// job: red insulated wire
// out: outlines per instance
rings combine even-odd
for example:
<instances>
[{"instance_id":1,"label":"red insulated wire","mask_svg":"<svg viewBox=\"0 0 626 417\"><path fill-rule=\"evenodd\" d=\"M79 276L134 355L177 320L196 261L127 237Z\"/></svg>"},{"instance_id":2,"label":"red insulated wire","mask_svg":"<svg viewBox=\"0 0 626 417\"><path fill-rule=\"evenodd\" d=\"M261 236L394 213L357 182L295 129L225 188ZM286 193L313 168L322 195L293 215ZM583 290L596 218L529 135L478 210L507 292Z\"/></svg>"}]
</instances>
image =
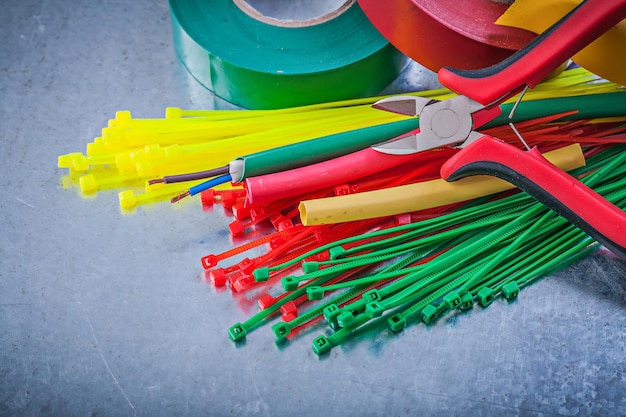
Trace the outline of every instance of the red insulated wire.
<instances>
[{"instance_id":1,"label":"red insulated wire","mask_svg":"<svg viewBox=\"0 0 626 417\"><path fill-rule=\"evenodd\" d=\"M371 147L357 152L315 164L291 170L263 176L248 178L246 182L248 193L248 202L253 203L262 203L305 194L313 191L373 175L405 162L422 159L421 154L401 155L391 155L378 152Z\"/></svg>"}]
</instances>

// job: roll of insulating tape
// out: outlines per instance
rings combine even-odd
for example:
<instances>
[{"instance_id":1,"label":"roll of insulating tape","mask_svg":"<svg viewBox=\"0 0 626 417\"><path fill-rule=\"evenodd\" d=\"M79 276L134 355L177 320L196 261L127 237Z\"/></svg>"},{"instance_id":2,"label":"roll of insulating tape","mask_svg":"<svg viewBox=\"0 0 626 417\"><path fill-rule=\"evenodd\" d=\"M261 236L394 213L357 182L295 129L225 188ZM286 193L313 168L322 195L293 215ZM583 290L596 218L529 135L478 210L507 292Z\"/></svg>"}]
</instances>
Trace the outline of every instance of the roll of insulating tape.
<instances>
[{"instance_id":1,"label":"roll of insulating tape","mask_svg":"<svg viewBox=\"0 0 626 417\"><path fill-rule=\"evenodd\" d=\"M398 76L409 60L394 47L376 30L365 16L355 0L348 0L337 10L317 18L303 21L283 21L263 16L244 0L169 0L175 49L186 68L198 81L218 96L234 104L251 109L268 109L289 107L375 95Z\"/></svg>"},{"instance_id":2,"label":"roll of insulating tape","mask_svg":"<svg viewBox=\"0 0 626 417\"><path fill-rule=\"evenodd\" d=\"M374 25L391 43L408 56L422 65L436 72L445 65L460 69L475 69L487 67L500 62L531 41L536 35L526 30L496 25L495 21L508 9L510 1L502 0L376 0L358 0L362 9Z\"/></svg>"}]
</instances>

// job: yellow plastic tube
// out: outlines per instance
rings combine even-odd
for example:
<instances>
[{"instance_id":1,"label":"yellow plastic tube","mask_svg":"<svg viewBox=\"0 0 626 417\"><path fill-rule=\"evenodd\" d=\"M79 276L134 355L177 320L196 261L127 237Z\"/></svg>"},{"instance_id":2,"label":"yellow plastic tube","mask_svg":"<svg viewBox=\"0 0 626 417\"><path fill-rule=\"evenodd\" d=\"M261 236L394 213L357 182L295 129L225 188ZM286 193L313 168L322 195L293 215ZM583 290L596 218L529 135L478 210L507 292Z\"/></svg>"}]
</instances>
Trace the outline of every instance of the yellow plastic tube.
<instances>
[{"instance_id":1,"label":"yellow plastic tube","mask_svg":"<svg viewBox=\"0 0 626 417\"><path fill-rule=\"evenodd\" d=\"M604 78L620 85L626 85L626 19L625 19L582 50L572 58L575 63ZM514 27L528 30L538 34L542 33L579 4L582 0L516 0L496 22L500 25Z\"/></svg>"},{"instance_id":2,"label":"yellow plastic tube","mask_svg":"<svg viewBox=\"0 0 626 417\"><path fill-rule=\"evenodd\" d=\"M368 192L311 200L305 200L300 203L299 208L302 223L307 226L339 223L394 215L428 209L465 201L472 199L515 188L509 183L491 176L474 176L451 182L440 179ZM568 171L586 165L580 144L574 144L543 154L549 161L565 171Z\"/></svg>"}]
</instances>

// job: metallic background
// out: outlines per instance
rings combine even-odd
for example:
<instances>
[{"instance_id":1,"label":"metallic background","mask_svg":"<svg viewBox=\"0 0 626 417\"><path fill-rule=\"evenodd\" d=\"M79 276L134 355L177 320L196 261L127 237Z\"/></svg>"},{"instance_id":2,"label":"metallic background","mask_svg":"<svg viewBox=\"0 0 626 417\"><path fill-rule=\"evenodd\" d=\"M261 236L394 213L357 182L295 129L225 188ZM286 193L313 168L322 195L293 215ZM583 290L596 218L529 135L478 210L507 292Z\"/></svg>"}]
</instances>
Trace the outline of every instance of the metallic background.
<instances>
[{"instance_id":1,"label":"metallic background","mask_svg":"<svg viewBox=\"0 0 626 417\"><path fill-rule=\"evenodd\" d=\"M312 353L309 342L326 328L318 326L284 346L275 346L269 325L251 333L242 345L230 343L225 330L255 312L249 299L219 292L203 281L199 257L231 248L226 217L219 207L210 212L201 211L197 200L174 206L163 204L144 207L131 216L119 213L116 191L103 192L91 200L60 187L61 170L56 168L57 155L82 150L118 110L129 109L138 117L161 117L166 106L201 109L230 107L202 88L185 71L173 51L167 2L113 0L104 2L26 0L3 2L0 18L0 151L2 174L0 189L0 416L134 416L312 415L533 416L626 415L626 265L599 253L556 275L528 287L513 304L499 300L487 309L448 315L429 328L419 324L394 335L384 328L369 328L322 358ZM435 76L414 63L387 92L435 87Z\"/></svg>"}]
</instances>

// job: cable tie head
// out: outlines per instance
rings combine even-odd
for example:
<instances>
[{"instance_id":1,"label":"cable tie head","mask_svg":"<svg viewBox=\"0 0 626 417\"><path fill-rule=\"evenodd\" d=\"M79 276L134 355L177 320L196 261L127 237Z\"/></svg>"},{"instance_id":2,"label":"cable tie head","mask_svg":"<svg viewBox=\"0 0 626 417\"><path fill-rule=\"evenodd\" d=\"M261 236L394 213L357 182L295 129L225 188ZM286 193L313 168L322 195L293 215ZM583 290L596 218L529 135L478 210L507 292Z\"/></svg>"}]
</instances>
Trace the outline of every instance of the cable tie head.
<instances>
[{"instance_id":1,"label":"cable tie head","mask_svg":"<svg viewBox=\"0 0 626 417\"><path fill-rule=\"evenodd\" d=\"M289 219L285 219L277 224L276 230L280 232L281 231L287 230L293 227L294 226L293 222Z\"/></svg>"},{"instance_id":2,"label":"cable tie head","mask_svg":"<svg viewBox=\"0 0 626 417\"><path fill-rule=\"evenodd\" d=\"M257 205L258 206L251 206L250 211L250 216L253 221L261 220L267 217L267 212L265 208Z\"/></svg>"},{"instance_id":3,"label":"cable tie head","mask_svg":"<svg viewBox=\"0 0 626 417\"><path fill-rule=\"evenodd\" d=\"M274 304L277 300L277 299L269 294L265 294L259 298L258 301L258 305L260 310L263 310Z\"/></svg>"},{"instance_id":4,"label":"cable tie head","mask_svg":"<svg viewBox=\"0 0 626 417\"><path fill-rule=\"evenodd\" d=\"M268 280L270 275L270 272L268 268L262 267L254 270L253 273L254 279L258 282L263 282Z\"/></svg>"},{"instance_id":5,"label":"cable tie head","mask_svg":"<svg viewBox=\"0 0 626 417\"><path fill-rule=\"evenodd\" d=\"M391 316L387 319L387 321L388 325L391 330L396 333L402 331L406 326L406 319L404 318L399 314L395 314Z\"/></svg>"},{"instance_id":6,"label":"cable tie head","mask_svg":"<svg viewBox=\"0 0 626 417\"><path fill-rule=\"evenodd\" d=\"M220 193L221 197L221 202L223 207L227 209L228 209L232 208L235 203L237 202L238 198L238 196L230 190L224 190Z\"/></svg>"},{"instance_id":7,"label":"cable tie head","mask_svg":"<svg viewBox=\"0 0 626 417\"><path fill-rule=\"evenodd\" d=\"M338 326L344 328L349 326L353 323L355 322L355 316L349 311L342 311L337 317L337 322Z\"/></svg>"},{"instance_id":8,"label":"cable tie head","mask_svg":"<svg viewBox=\"0 0 626 417\"><path fill-rule=\"evenodd\" d=\"M82 193L86 194L91 193L97 191L98 185L98 184L93 174L86 174L88 175L81 176L79 179L79 185Z\"/></svg>"},{"instance_id":9,"label":"cable tie head","mask_svg":"<svg viewBox=\"0 0 626 417\"><path fill-rule=\"evenodd\" d=\"M256 283L256 282L252 276L240 273L234 273L235 277L231 281L231 289L238 293L242 292L246 290Z\"/></svg>"},{"instance_id":10,"label":"cable tie head","mask_svg":"<svg viewBox=\"0 0 626 417\"><path fill-rule=\"evenodd\" d=\"M345 250L342 246L335 246L329 249L329 256L331 260L340 259L344 257L346 252L346 248Z\"/></svg>"},{"instance_id":11,"label":"cable tie head","mask_svg":"<svg viewBox=\"0 0 626 417\"><path fill-rule=\"evenodd\" d=\"M424 308L421 313L421 317L422 321L426 324L431 324L436 318L438 314L438 309L435 305L430 304L425 307Z\"/></svg>"},{"instance_id":12,"label":"cable tie head","mask_svg":"<svg viewBox=\"0 0 626 417\"><path fill-rule=\"evenodd\" d=\"M489 287L484 287L477 293L478 301L482 307L486 307L490 305L493 301L494 298L492 289Z\"/></svg>"},{"instance_id":13,"label":"cable tie head","mask_svg":"<svg viewBox=\"0 0 626 417\"><path fill-rule=\"evenodd\" d=\"M323 336L319 336L313 340L312 344L312 348L314 352L318 355L321 355L328 352L333 347L327 337Z\"/></svg>"},{"instance_id":14,"label":"cable tie head","mask_svg":"<svg viewBox=\"0 0 626 417\"><path fill-rule=\"evenodd\" d=\"M366 303L374 302L376 301L380 301L382 298L378 290L379 289L373 289L363 293L362 298Z\"/></svg>"},{"instance_id":15,"label":"cable tie head","mask_svg":"<svg viewBox=\"0 0 626 417\"><path fill-rule=\"evenodd\" d=\"M511 300L517 297L519 293L520 289L518 283L515 281L511 281L502 286L502 292L504 296L507 300Z\"/></svg>"},{"instance_id":16,"label":"cable tie head","mask_svg":"<svg viewBox=\"0 0 626 417\"><path fill-rule=\"evenodd\" d=\"M460 304L458 308L465 311L473 308L474 300L472 295L471 292L467 291L460 295Z\"/></svg>"},{"instance_id":17,"label":"cable tie head","mask_svg":"<svg viewBox=\"0 0 626 417\"><path fill-rule=\"evenodd\" d=\"M336 304L332 303L324 307L322 312L324 318L332 327L332 323L336 323L338 315L341 314L342 311Z\"/></svg>"},{"instance_id":18,"label":"cable tie head","mask_svg":"<svg viewBox=\"0 0 626 417\"><path fill-rule=\"evenodd\" d=\"M222 287L226 284L227 280L227 277L225 272L223 268L216 268L218 269L211 270L209 273L209 277L212 284L216 287Z\"/></svg>"},{"instance_id":19,"label":"cable tie head","mask_svg":"<svg viewBox=\"0 0 626 417\"><path fill-rule=\"evenodd\" d=\"M267 248L268 246L269 250L275 249L280 247L286 242L287 238L287 237L286 237L282 235L272 238L267 244Z\"/></svg>"},{"instance_id":20,"label":"cable tie head","mask_svg":"<svg viewBox=\"0 0 626 417\"><path fill-rule=\"evenodd\" d=\"M303 270L305 273L309 273L314 272L319 270L319 263L314 261L305 261L307 262L302 262L301 266Z\"/></svg>"},{"instance_id":21,"label":"cable tie head","mask_svg":"<svg viewBox=\"0 0 626 417\"><path fill-rule=\"evenodd\" d=\"M203 208L207 208L212 207L215 203L215 190L213 189L209 189L204 191L200 194L201 201Z\"/></svg>"},{"instance_id":22,"label":"cable tie head","mask_svg":"<svg viewBox=\"0 0 626 417\"><path fill-rule=\"evenodd\" d=\"M132 119L132 116L130 111L117 111L115 114L115 120L117 123L118 127L122 128L127 127Z\"/></svg>"},{"instance_id":23,"label":"cable tie head","mask_svg":"<svg viewBox=\"0 0 626 417\"><path fill-rule=\"evenodd\" d=\"M292 276L289 276L282 278L281 282L282 282L283 289L286 291L293 291L297 290L299 283L299 281L297 277Z\"/></svg>"},{"instance_id":24,"label":"cable tie head","mask_svg":"<svg viewBox=\"0 0 626 417\"><path fill-rule=\"evenodd\" d=\"M365 314L370 318L380 317L384 311L384 308L381 303L377 301L373 301L366 304L365 310Z\"/></svg>"},{"instance_id":25,"label":"cable tie head","mask_svg":"<svg viewBox=\"0 0 626 417\"><path fill-rule=\"evenodd\" d=\"M245 258L239 262L238 265L239 270L244 274L248 275L252 274L255 268L256 263L252 260L249 258Z\"/></svg>"},{"instance_id":26,"label":"cable tie head","mask_svg":"<svg viewBox=\"0 0 626 417\"><path fill-rule=\"evenodd\" d=\"M323 287L319 286L311 286L313 287L308 287L306 291L307 292L307 296L309 300L322 300L324 297L324 291Z\"/></svg>"},{"instance_id":27,"label":"cable tie head","mask_svg":"<svg viewBox=\"0 0 626 417\"><path fill-rule=\"evenodd\" d=\"M272 326L272 330L277 340L282 340L286 338L290 333L291 329L289 325L288 325L284 322L279 322Z\"/></svg>"},{"instance_id":28,"label":"cable tie head","mask_svg":"<svg viewBox=\"0 0 626 417\"><path fill-rule=\"evenodd\" d=\"M72 166L72 162L76 155L83 155L79 152L74 152L76 153L70 153L58 156L57 161L57 167L64 169L62 168L68 169L73 168Z\"/></svg>"},{"instance_id":29,"label":"cable tie head","mask_svg":"<svg viewBox=\"0 0 626 417\"><path fill-rule=\"evenodd\" d=\"M330 255L328 250L324 250L320 252L313 255L309 258L312 261L322 262L330 260Z\"/></svg>"},{"instance_id":30,"label":"cable tie head","mask_svg":"<svg viewBox=\"0 0 626 417\"><path fill-rule=\"evenodd\" d=\"M458 307L461 303L461 299L459 295L456 291L452 291L444 296L443 300L446 305L448 309L454 309Z\"/></svg>"},{"instance_id":31,"label":"cable tie head","mask_svg":"<svg viewBox=\"0 0 626 417\"><path fill-rule=\"evenodd\" d=\"M204 269L209 269L217 265L218 263L218 259L217 255L211 254L210 254L201 258L201 263Z\"/></svg>"},{"instance_id":32,"label":"cable tie head","mask_svg":"<svg viewBox=\"0 0 626 417\"><path fill-rule=\"evenodd\" d=\"M230 327L228 331L229 338L233 341L239 341L245 338L247 332L241 323L236 323L236 324Z\"/></svg>"},{"instance_id":33,"label":"cable tie head","mask_svg":"<svg viewBox=\"0 0 626 417\"><path fill-rule=\"evenodd\" d=\"M132 190L124 190L118 194L119 203L122 209L127 210L134 208L137 204L137 198L135 194Z\"/></svg>"},{"instance_id":34,"label":"cable tie head","mask_svg":"<svg viewBox=\"0 0 626 417\"><path fill-rule=\"evenodd\" d=\"M183 113L182 109L174 107L167 107L165 111L165 118L168 119L179 119L183 117Z\"/></svg>"},{"instance_id":35,"label":"cable tie head","mask_svg":"<svg viewBox=\"0 0 626 417\"><path fill-rule=\"evenodd\" d=\"M242 202L237 202L232 206L232 210L233 214L237 220L241 221L249 217L250 215L250 209Z\"/></svg>"},{"instance_id":36,"label":"cable tie head","mask_svg":"<svg viewBox=\"0 0 626 417\"><path fill-rule=\"evenodd\" d=\"M246 227L241 221L237 220L236 220L232 222L228 225L228 226L231 236L238 236L244 233Z\"/></svg>"}]
</instances>

